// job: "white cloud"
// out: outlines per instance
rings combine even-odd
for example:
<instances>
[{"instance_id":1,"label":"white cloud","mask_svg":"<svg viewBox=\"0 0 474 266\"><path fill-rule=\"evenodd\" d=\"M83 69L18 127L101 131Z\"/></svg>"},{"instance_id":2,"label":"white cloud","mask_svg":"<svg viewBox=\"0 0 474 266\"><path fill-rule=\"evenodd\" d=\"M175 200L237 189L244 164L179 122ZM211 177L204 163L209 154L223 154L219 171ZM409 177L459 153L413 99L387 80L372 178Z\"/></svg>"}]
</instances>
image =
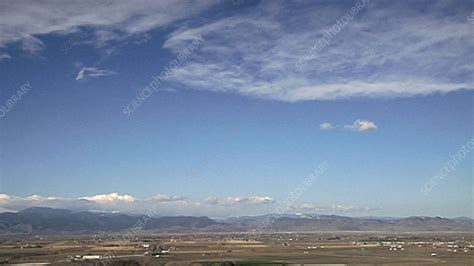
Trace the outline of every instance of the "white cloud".
<instances>
[{"instance_id":1,"label":"white cloud","mask_svg":"<svg viewBox=\"0 0 474 266\"><path fill-rule=\"evenodd\" d=\"M271 203L274 201L271 197L265 196L253 196L249 197L229 197L222 199L217 198L213 197L207 198L205 201L205 203L213 205L228 206L249 205L257 205Z\"/></svg>"},{"instance_id":2,"label":"white cloud","mask_svg":"<svg viewBox=\"0 0 474 266\"><path fill-rule=\"evenodd\" d=\"M116 72L110 70L100 69L93 67L83 67L79 72L76 77L75 79L78 80L80 80L88 78L94 78L104 76L108 76L116 74Z\"/></svg>"},{"instance_id":3,"label":"white cloud","mask_svg":"<svg viewBox=\"0 0 474 266\"><path fill-rule=\"evenodd\" d=\"M330 130L334 128L332 124L328 122L322 122L324 123L320 124L320 129L323 130Z\"/></svg>"},{"instance_id":4,"label":"white cloud","mask_svg":"<svg viewBox=\"0 0 474 266\"><path fill-rule=\"evenodd\" d=\"M11 59L11 56L8 54L4 53L0 53L0 61L8 59Z\"/></svg>"},{"instance_id":5,"label":"white cloud","mask_svg":"<svg viewBox=\"0 0 474 266\"><path fill-rule=\"evenodd\" d=\"M154 196L151 198L155 201L160 202L171 202L182 201L186 201L186 198L184 197L175 196L164 194L158 194Z\"/></svg>"},{"instance_id":6,"label":"white cloud","mask_svg":"<svg viewBox=\"0 0 474 266\"><path fill-rule=\"evenodd\" d=\"M235 93L254 97L291 102L309 100L331 100L355 97L403 97L450 92L461 89L474 89L472 74L474 65L472 26L465 18L470 14L464 3L458 4L440 1L407 9L405 4L397 2L372 1L352 20L320 51L302 67L298 67L299 62L324 35L351 7L350 3L329 2L324 4L315 4L311 2L286 2L264 1L252 8L242 9L235 15L215 19L197 19L187 23L175 24L184 19L191 19L197 14L212 7L218 1L190 1L184 0L148 1L137 3L125 0L76 2L72 1L16 1L8 0L0 2L0 33L0 49L16 42L25 50L35 54L45 46L41 39L43 35L52 34L75 36L74 41L101 47L108 53L113 53L115 43L134 37L140 40L148 38L147 32L158 27L177 25L182 26L170 34L163 46L177 54L193 39L200 35L207 42L173 73L171 80L193 89ZM80 72L76 79L83 79L86 75Z\"/></svg>"},{"instance_id":7,"label":"white cloud","mask_svg":"<svg viewBox=\"0 0 474 266\"><path fill-rule=\"evenodd\" d=\"M37 194L26 197L27 200L35 201L39 201L56 200L60 200L64 198L58 197L45 196L35 195Z\"/></svg>"},{"instance_id":8,"label":"white cloud","mask_svg":"<svg viewBox=\"0 0 474 266\"><path fill-rule=\"evenodd\" d=\"M369 82L357 80L350 81L346 83L336 84L330 84L307 86L298 87L281 93L276 94L272 96L279 100L288 101L292 102L306 100L331 100L342 99L352 97L396 97L409 96L426 95L437 92L440 93L445 93L461 89L474 89L473 84L465 83L436 83L436 81L426 81L413 79L409 82L399 81L385 81Z\"/></svg>"},{"instance_id":9,"label":"white cloud","mask_svg":"<svg viewBox=\"0 0 474 266\"><path fill-rule=\"evenodd\" d=\"M209 197L203 200L191 200L184 197L164 194L159 194L147 199L137 199L131 195L115 193L103 194L73 198L67 198L55 196L47 196L35 195L24 197L20 197L4 194L0 194L0 212L5 211L17 211L31 207L45 207L83 211L121 212L126 213L144 214L153 209L159 215L188 215L199 216L204 215L212 217L220 217L246 215L259 215L273 212L277 203L273 198L268 196L228 197L219 198L215 197ZM304 204L289 206L288 211L308 213L315 212L325 213L344 212L348 213L353 212L361 212L374 210L374 208L335 204L336 205L319 205L312 203L304 203Z\"/></svg>"},{"instance_id":10,"label":"white cloud","mask_svg":"<svg viewBox=\"0 0 474 266\"><path fill-rule=\"evenodd\" d=\"M112 193L110 194L103 194L87 197L82 197L79 199L83 199L91 201L107 203L114 202L131 202L135 201L135 198L129 195L121 195L117 193Z\"/></svg>"},{"instance_id":11,"label":"white cloud","mask_svg":"<svg viewBox=\"0 0 474 266\"><path fill-rule=\"evenodd\" d=\"M131 36L138 35L158 27L165 26L182 19L187 18L204 10L212 5L212 1L165 0L159 1L145 1L135 2L123 0L105 1L24 1L6 0L0 2L0 16L1 20L0 27L0 48L13 43L19 43L23 49L31 53L36 53L44 47L40 36L53 33L60 34L80 33L80 27L87 26L91 28L93 34L87 35L88 38L95 38L96 45L101 46L110 41L119 41Z\"/></svg>"},{"instance_id":12,"label":"white cloud","mask_svg":"<svg viewBox=\"0 0 474 266\"><path fill-rule=\"evenodd\" d=\"M368 120L358 119L351 125L345 125L344 127L352 130L361 132L366 131L370 131L378 129L374 122Z\"/></svg>"},{"instance_id":13,"label":"white cloud","mask_svg":"<svg viewBox=\"0 0 474 266\"><path fill-rule=\"evenodd\" d=\"M0 203L3 202L9 201L11 198L9 195L5 194L0 194Z\"/></svg>"},{"instance_id":14,"label":"white cloud","mask_svg":"<svg viewBox=\"0 0 474 266\"><path fill-rule=\"evenodd\" d=\"M229 197L228 200L236 204L262 204L269 203L273 202L273 199L271 197L265 196L253 196L249 197Z\"/></svg>"},{"instance_id":15,"label":"white cloud","mask_svg":"<svg viewBox=\"0 0 474 266\"><path fill-rule=\"evenodd\" d=\"M291 209L300 211L304 212L308 212L323 211L328 208L318 205L310 203L304 203L298 206L292 206Z\"/></svg>"},{"instance_id":16,"label":"white cloud","mask_svg":"<svg viewBox=\"0 0 474 266\"><path fill-rule=\"evenodd\" d=\"M355 97L404 97L449 92L461 89L474 89L472 74L474 67L472 28L465 18L468 11L461 7L444 2L427 5L424 9L414 8L408 10L403 4L388 2L372 2L337 34L326 47L300 69L297 64L331 26L351 7L338 3L319 5L301 2L293 3L267 1L254 8L234 16L220 19L211 23L180 29L170 35L164 46L176 53L195 37L200 36L207 42L187 62L173 73L172 79L193 89L235 93L254 97L291 102L309 100L331 100ZM460 11L453 15L446 15L446 9Z\"/></svg>"}]
</instances>

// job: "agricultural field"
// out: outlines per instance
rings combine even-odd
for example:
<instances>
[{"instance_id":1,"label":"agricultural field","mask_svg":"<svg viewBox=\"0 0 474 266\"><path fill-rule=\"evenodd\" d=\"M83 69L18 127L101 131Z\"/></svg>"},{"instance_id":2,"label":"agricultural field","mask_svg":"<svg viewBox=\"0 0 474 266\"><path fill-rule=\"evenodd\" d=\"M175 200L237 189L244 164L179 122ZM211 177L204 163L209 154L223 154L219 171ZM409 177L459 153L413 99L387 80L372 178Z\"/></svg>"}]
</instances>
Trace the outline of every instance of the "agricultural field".
<instances>
[{"instance_id":1,"label":"agricultural field","mask_svg":"<svg viewBox=\"0 0 474 266\"><path fill-rule=\"evenodd\" d=\"M390 264L395 263L409 265L424 265L443 264L472 265L474 261L474 233L389 233L338 232L330 233L275 233L261 234L239 233L187 234L158 234L138 235L132 239L125 239L120 235L62 236L7 237L1 240L0 249L0 259L1 263L18 264L37 263L57 265L159 265L187 264L200 265L241 265L276 264L280 265L303 264Z\"/></svg>"}]
</instances>

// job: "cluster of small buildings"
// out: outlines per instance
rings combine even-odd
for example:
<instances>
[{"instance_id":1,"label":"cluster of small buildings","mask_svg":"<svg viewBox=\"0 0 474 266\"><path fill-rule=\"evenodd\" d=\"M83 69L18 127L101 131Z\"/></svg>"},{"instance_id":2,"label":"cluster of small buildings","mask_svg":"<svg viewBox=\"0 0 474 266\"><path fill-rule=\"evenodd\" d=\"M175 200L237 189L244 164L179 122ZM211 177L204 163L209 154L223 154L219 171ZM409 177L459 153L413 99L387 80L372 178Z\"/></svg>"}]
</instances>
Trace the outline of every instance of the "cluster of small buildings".
<instances>
[{"instance_id":1,"label":"cluster of small buildings","mask_svg":"<svg viewBox=\"0 0 474 266\"><path fill-rule=\"evenodd\" d=\"M379 242L381 246L389 246L388 251L404 251L404 246L402 245L407 245L416 246L420 248L424 247L428 247L430 246L434 249L444 249L448 252L456 253L461 252L467 253L473 249L474 245L464 241L415 241L411 242L399 241L383 241ZM433 252L430 256L437 256L437 253Z\"/></svg>"},{"instance_id":2,"label":"cluster of small buildings","mask_svg":"<svg viewBox=\"0 0 474 266\"><path fill-rule=\"evenodd\" d=\"M100 260L110 258L109 256L95 255L77 255L69 257L70 260L74 262L84 261L93 260Z\"/></svg>"},{"instance_id":3,"label":"cluster of small buildings","mask_svg":"<svg viewBox=\"0 0 474 266\"><path fill-rule=\"evenodd\" d=\"M18 244L17 245L15 248L23 249L36 248L42 248L43 246L39 244L20 244L22 243Z\"/></svg>"},{"instance_id":4,"label":"cluster of small buildings","mask_svg":"<svg viewBox=\"0 0 474 266\"><path fill-rule=\"evenodd\" d=\"M404 241L381 241L380 244L382 246L386 246L399 245L403 245L408 244Z\"/></svg>"},{"instance_id":5,"label":"cluster of small buildings","mask_svg":"<svg viewBox=\"0 0 474 266\"><path fill-rule=\"evenodd\" d=\"M391 245L388 250L391 251L403 251L406 249L401 245Z\"/></svg>"},{"instance_id":6,"label":"cluster of small buildings","mask_svg":"<svg viewBox=\"0 0 474 266\"><path fill-rule=\"evenodd\" d=\"M147 251L143 254L148 255L150 255L156 258L159 258L163 256L171 253L171 249L169 248L165 248L159 245L158 246L154 246L156 247L151 251ZM141 247L146 248L150 248L150 244L141 244Z\"/></svg>"},{"instance_id":7,"label":"cluster of small buildings","mask_svg":"<svg viewBox=\"0 0 474 266\"><path fill-rule=\"evenodd\" d=\"M446 248L446 251L455 253L460 252L462 252L467 253L473 249L474 249L474 245L469 243L469 244L461 242L459 243L452 241L446 242L439 241L432 243L433 248Z\"/></svg>"},{"instance_id":8,"label":"cluster of small buildings","mask_svg":"<svg viewBox=\"0 0 474 266\"><path fill-rule=\"evenodd\" d=\"M150 244L146 243L141 243L136 247L139 248L149 248L150 246Z\"/></svg>"}]
</instances>

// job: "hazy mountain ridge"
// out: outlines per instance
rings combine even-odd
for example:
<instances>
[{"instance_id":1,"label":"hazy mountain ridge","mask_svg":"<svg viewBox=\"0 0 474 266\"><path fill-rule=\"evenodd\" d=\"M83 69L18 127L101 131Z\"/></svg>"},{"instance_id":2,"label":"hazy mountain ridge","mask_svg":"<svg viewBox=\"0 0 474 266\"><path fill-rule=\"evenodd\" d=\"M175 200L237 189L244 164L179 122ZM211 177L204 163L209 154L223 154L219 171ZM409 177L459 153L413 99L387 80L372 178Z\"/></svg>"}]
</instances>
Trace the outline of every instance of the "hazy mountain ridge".
<instances>
[{"instance_id":1,"label":"hazy mountain ridge","mask_svg":"<svg viewBox=\"0 0 474 266\"><path fill-rule=\"evenodd\" d=\"M33 207L16 213L0 213L0 233L7 234L37 234L113 232L120 232L141 224L144 230L163 232L225 232L234 231L251 232L265 224L264 231L396 231L473 231L473 219L464 217L451 219L438 217L414 217L390 219L382 218L368 218L310 214L300 215L287 214L235 217L228 218L219 222L204 216L200 217L189 216L149 217L142 215L132 216L134 215L93 212L77 212L69 210Z\"/></svg>"},{"instance_id":2,"label":"hazy mountain ridge","mask_svg":"<svg viewBox=\"0 0 474 266\"><path fill-rule=\"evenodd\" d=\"M93 212L77 212L69 210L37 207L32 207L21 211L17 213L0 213L0 232L7 233L65 233L69 232L74 233L105 232L112 232L125 230L137 225L143 224L143 229L148 230L176 228L197 229L219 223L206 217L179 216L171 217L148 217L144 215L138 215L136 216L124 214Z\"/></svg>"}]
</instances>

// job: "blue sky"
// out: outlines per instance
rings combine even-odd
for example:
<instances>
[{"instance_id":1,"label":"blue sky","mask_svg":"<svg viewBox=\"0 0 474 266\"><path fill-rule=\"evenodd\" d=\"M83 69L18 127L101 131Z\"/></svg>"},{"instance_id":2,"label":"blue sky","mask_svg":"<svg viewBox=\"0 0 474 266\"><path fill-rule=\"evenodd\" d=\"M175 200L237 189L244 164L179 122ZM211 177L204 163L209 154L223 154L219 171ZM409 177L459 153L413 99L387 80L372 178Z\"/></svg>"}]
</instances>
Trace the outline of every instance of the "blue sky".
<instances>
[{"instance_id":1,"label":"blue sky","mask_svg":"<svg viewBox=\"0 0 474 266\"><path fill-rule=\"evenodd\" d=\"M0 207L2 211L12 211L31 206L41 206L112 211L141 212L156 205L163 214L183 214L223 216L273 212L281 204L288 204L288 212L312 212L359 216L372 215L401 216L419 215L440 216L473 216L473 158L471 148L465 148L466 155L426 194L421 190L473 137L474 3L467 1L399 1L395 3L380 1L284 1L169 1L132 3L117 0L94 3L7 1L0 3L1 166ZM287 202L287 198L323 161L329 166L295 201ZM153 89L152 81L164 73L166 77Z\"/></svg>"}]
</instances>

